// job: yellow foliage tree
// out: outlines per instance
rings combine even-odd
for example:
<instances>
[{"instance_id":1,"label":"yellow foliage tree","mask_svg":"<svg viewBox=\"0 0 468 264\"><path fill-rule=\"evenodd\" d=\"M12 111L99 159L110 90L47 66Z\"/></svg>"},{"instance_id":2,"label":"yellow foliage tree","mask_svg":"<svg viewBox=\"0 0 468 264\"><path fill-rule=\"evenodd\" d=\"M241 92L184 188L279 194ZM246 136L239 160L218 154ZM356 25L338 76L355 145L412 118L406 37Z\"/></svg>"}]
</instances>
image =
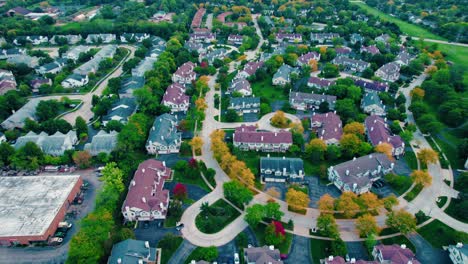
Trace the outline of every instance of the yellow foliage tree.
<instances>
[{"instance_id":1,"label":"yellow foliage tree","mask_svg":"<svg viewBox=\"0 0 468 264\"><path fill-rule=\"evenodd\" d=\"M320 54L323 55L325 54L327 50L327 46L321 46L319 49Z\"/></svg>"},{"instance_id":2,"label":"yellow foliage tree","mask_svg":"<svg viewBox=\"0 0 468 264\"><path fill-rule=\"evenodd\" d=\"M357 195L355 193L348 191L345 192L344 191L338 200L337 199L336 206L336 210L341 211L342 211L344 216L347 218L351 218L356 215L360 208L358 204L354 201L357 199Z\"/></svg>"},{"instance_id":3,"label":"yellow foliage tree","mask_svg":"<svg viewBox=\"0 0 468 264\"><path fill-rule=\"evenodd\" d=\"M366 214L361 216L356 219L356 229L358 230L361 237L366 237L372 234L376 234L379 232L379 228L377 224L376 219L370 214Z\"/></svg>"},{"instance_id":4,"label":"yellow foliage tree","mask_svg":"<svg viewBox=\"0 0 468 264\"><path fill-rule=\"evenodd\" d=\"M318 207L321 212L321 213L325 213L334 211L335 205L335 200L331 195L327 194L326 194L322 196L321 197L317 203L318 205Z\"/></svg>"},{"instance_id":5,"label":"yellow foliage tree","mask_svg":"<svg viewBox=\"0 0 468 264\"><path fill-rule=\"evenodd\" d=\"M200 153L201 155L201 152L203 144L204 143L202 138L198 136L194 137L193 137L189 144L192 148L192 150L196 153Z\"/></svg>"},{"instance_id":6,"label":"yellow foliage tree","mask_svg":"<svg viewBox=\"0 0 468 264\"><path fill-rule=\"evenodd\" d=\"M294 122L292 123L291 123L289 127L290 127L290 131L293 133L297 133L301 134L304 133L304 129L301 122Z\"/></svg>"},{"instance_id":7,"label":"yellow foliage tree","mask_svg":"<svg viewBox=\"0 0 468 264\"><path fill-rule=\"evenodd\" d=\"M438 161L439 157L438 153L432 149L428 148L422 148L417 155L417 156L420 161L421 162L425 164L434 163L435 163Z\"/></svg>"},{"instance_id":8,"label":"yellow foliage tree","mask_svg":"<svg viewBox=\"0 0 468 264\"><path fill-rule=\"evenodd\" d=\"M311 72L315 72L318 71L318 64L317 60L313 59L312 58L309 62L309 66L311 67Z\"/></svg>"},{"instance_id":9,"label":"yellow foliage tree","mask_svg":"<svg viewBox=\"0 0 468 264\"><path fill-rule=\"evenodd\" d=\"M195 103L197 110L203 112L207 107L207 105L204 98L198 98L195 102Z\"/></svg>"},{"instance_id":10,"label":"yellow foliage tree","mask_svg":"<svg viewBox=\"0 0 468 264\"><path fill-rule=\"evenodd\" d=\"M348 134L353 134L364 135L365 131L365 128L363 124L358 122L351 122L343 127L343 133Z\"/></svg>"},{"instance_id":11,"label":"yellow foliage tree","mask_svg":"<svg viewBox=\"0 0 468 264\"><path fill-rule=\"evenodd\" d=\"M382 201L373 193L369 192L368 192L361 195L360 195L359 199L367 208L369 210L373 212L378 211L383 205Z\"/></svg>"},{"instance_id":12,"label":"yellow foliage tree","mask_svg":"<svg viewBox=\"0 0 468 264\"><path fill-rule=\"evenodd\" d=\"M204 75L200 77L199 80L201 82L206 85L208 85L209 80L210 82L210 77L206 75Z\"/></svg>"},{"instance_id":13,"label":"yellow foliage tree","mask_svg":"<svg viewBox=\"0 0 468 264\"><path fill-rule=\"evenodd\" d=\"M305 208L307 208L310 201L308 195L300 191L298 191L292 188L289 188L286 194L286 201L290 207L294 210L302 210Z\"/></svg>"},{"instance_id":14,"label":"yellow foliage tree","mask_svg":"<svg viewBox=\"0 0 468 264\"><path fill-rule=\"evenodd\" d=\"M432 177L427 171L419 170L415 170L410 174L412 181L416 184L420 184L424 186L428 186L431 185L432 181Z\"/></svg>"},{"instance_id":15,"label":"yellow foliage tree","mask_svg":"<svg viewBox=\"0 0 468 264\"><path fill-rule=\"evenodd\" d=\"M410 93L410 96L415 99L421 100L423 99L425 95L425 91L422 89L418 87L414 88Z\"/></svg>"},{"instance_id":16,"label":"yellow foliage tree","mask_svg":"<svg viewBox=\"0 0 468 264\"><path fill-rule=\"evenodd\" d=\"M288 126L288 119L283 111L277 111L271 119L271 124L276 127L283 128L289 127Z\"/></svg>"},{"instance_id":17,"label":"yellow foliage tree","mask_svg":"<svg viewBox=\"0 0 468 264\"><path fill-rule=\"evenodd\" d=\"M393 160L393 154L392 156L393 147L392 145L386 142L382 142L384 143L381 143L376 146L375 147L375 151L381 153L385 154L390 160Z\"/></svg>"}]
</instances>

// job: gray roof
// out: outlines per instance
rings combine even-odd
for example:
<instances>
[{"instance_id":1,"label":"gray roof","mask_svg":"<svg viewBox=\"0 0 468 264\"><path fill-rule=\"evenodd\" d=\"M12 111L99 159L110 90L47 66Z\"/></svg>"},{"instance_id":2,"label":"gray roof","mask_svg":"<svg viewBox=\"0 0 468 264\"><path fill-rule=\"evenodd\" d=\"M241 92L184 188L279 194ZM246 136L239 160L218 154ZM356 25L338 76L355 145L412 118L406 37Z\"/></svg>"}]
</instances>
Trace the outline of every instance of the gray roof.
<instances>
[{"instance_id":1,"label":"gray roof","mask_svg":"<svg viewBox=\"0 0 468 264\"><path fill-rule=\"evenodd\" d=\"M151 70L153 68L154 64L157 60L157 58L151 57L146 57L133 69L132 70L132 75L135 76L144 76L146 72Z\"/></svg>"},{"instance_id":2,"label":"gray roof","mask_svg":"<svg viewBox=\"0 0 468 264\"><path fill-rule=\"evenodd\" d=\"M382 108L384 108L384 106L379 96L378 92L374 91L367 91L364 96L362 100L362 107L364 107L372 105L377 105Z\"/></svg>"},{"instance_id":3,"label":"gray roof","mask_svg":"<svg viewBox=\"0 0 468 264\"><path fill-rule=\"evenodd\" d=\"M18 128L22 128L24 125L24 121L28 118L34 120L36 119L35 112L36 114L36 108L40 101L40 100L36 99L32 99L22 107L4 121L1 124L2 127L6 129Z\"/></svg>"},{"instance_id":4,"label":"gray roof","mask_svg":"<svg viewBox=\"0 0 468 264\"><path fill-rule=\"evenodd\" d=\"M267 246L262 246L264 247L256 247L244 248L244 253L247 258L249 263L263 264L267 263L276 264L280 264L284 263L280 260L280 251L277 249L271 249Z\"/></svg>"},{"instance_id":5,"label":"gray roof","mask_svg":"<svg viewBox=\"0 0 468 264\"><path fill-rule=\"evenodd\" d=\"M242 106L245 102L246 106L248 104L260 104L260 98L258 97L233 97L231 98L230 99L230 105L231 105L238 106L236 105Z\"/></svg>"},{"instance_id":6,"label":"gray roof","mask_svg":"<svg viewBox=\"0 0 468 264\"><path fill-rule=\"evenodd\" d=\"M37 66L39 61L40 60L36 57L32 57L28 55L16 55L18 56L11 57L7 59L8 64L9 63L16 64L26 64L27 66L32 68Z\"/></svg>"},{"instance_id":7,"label":"gray roof","mask_svg":"<svg viewBox=\"0 0 468 264\"><path fill-rule=\"evenodd\" d=\"M108 133L102 130L92 138L92 139L91 143L87 143L84 147L84 151L85 150L89 151L92 156L97 155L100 153L108 153L112 152L115 148L117 144L118 134L116 131L112 131Z\"/></svg>"},{"instance_id":8,"label":"gray roof","mask_svg":"<svg viewBox=\"0 0 468 264\"><path fill-rule=\"evenodd\" d=\"M261 157L260 162L260 168L262 169L276 171L282 171L284 167L287 171L288 172L292 174L300 174L299 171L304 171L304 169L303 160L299 158L295 158L275 157Z\"/></svg>"},{"instance_id":9,"label":"gray roof","mask_svg":"<svg viewBox=\"0 0 468 264\"><path fill-rule=\"evenodd\" d=\"M181 133L177 131L177 126L178 121L176 116L165 113L165 114L158 116L155 120L148 136L147 145L151 142L156 142L162 145L168 146L181 138Z\"/></svg>"},{"instance_id":10,"label":"gray roof","mask_svg":"<svg viewBox=\"0 0 468 264\"><path fill-rule=\"evenodd\" d=\"M297 69L290 66L286 64L284 64L277 70L278 71L274 74L273 79L276 79L281 77L285 79L289 79L290 74L293 73L297 73L299 72Z\"/></svg>"},{"instance_id":11,"label":"gray roof","mask_svg":"<svg viewBox=\"0 0 468 264\"><path fill-rule=\"evenodd\" d=\"M33 142L41 148L43 152L52 155L62 155L66 149L72 149L74 144L76 143L77 137L75 131L69 131L68 133L64 134L60 132L56 132L55 134L49 136L44 132L37 134L31 131L24 136L18 138L14 146L17 150L22 147L29 142Z\"/></svg>"},{"instance_id":12,"label":"gray roof","mask_svg":"<svg viewBox=\"0 0 468 264\"><path fill-rule=\"evenodd\" d=\"M137 106L136 99L132 98L123 98L114 103L112 107L107 114L103 119L104 121L108 121L113 120L113 117L119 117L121 121L122 120L128 120L128 119L135 111Z\"/></svg>"},{"instance_id":13,"label":"gray roof","mask_svg":"<svg viewBox=\"0 0 468 264\"><path fill-rule=\"evenodd\" d=\"M138 89L143 87L145 83L145 78L141 76L133 76L122 80L121 85L121 89L119 90L119 94L132 93L133 93L133 90Z\"/></svg>"},{"instance_id":14,"label":"gray roof","mask_svg":"<svg viewBox=\"0 0 468 264\"><path fill-rule=\"evenodd\" d=\"M112 251L107 263L112 264L117 264L120 258L122 264L138 264L138 260L142 259L146 259L152 262L156 262L156 249L151 247L147 248L145 245L145 241L136 240L132 239L128 239L118 243L113 246Z\"/></svg>"}]
</instances>

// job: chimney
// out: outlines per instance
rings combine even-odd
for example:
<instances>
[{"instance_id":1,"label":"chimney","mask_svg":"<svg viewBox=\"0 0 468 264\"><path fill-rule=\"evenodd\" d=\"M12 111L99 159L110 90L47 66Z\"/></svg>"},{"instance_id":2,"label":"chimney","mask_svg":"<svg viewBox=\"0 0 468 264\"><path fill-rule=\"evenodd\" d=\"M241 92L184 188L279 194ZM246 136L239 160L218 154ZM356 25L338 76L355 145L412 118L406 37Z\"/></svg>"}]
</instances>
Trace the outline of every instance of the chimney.
<instances>
[{"instance_id":1,"label":"chimney","mask_svg":"<svg viewBox=\"0 0 468 264\"><path fill-rule=\"evenodd\" d=\"M264 138L265 137L261 136L261 140L263 143Z\"/></svg>"},{"instance_id":2,"label":"chimney","mask_svg":"<svg viewBox=\"0 0 468 264\"><path fill-rule=\"evenodd\" d=\"M401 246L399 246L403 249L406 249L406 244L401 244Z\"/></svg>"},{"instance_id":3,"label":"chimney","mask_svg":"<svg viewBox=\"0 0 468 264\"><path fill-rule=\"evenodd\" d=\"M283 156L283 160L285 160L285 156Z\"/></svg>"},{"instance_id":4,"label":"chimney","mask_svg":"<svg viewBox=\"0 0 468 264\"><path fill-rule=\"evenodd\" d=\"M348 176L350 172L348 171L350 170L346 170L346 175Z\"/></svg>"},{"instance_id":5,"label":"chimney","mask_svg":"<svg viewBox=\"0 0 468 264\"><path fill-rule=\"evenodd\" d=\"M462 248L463 247L463 243L462 242L458 242L456 245L456 248Z\"/></svg>"},{"instance_id":6,"label":"chimney","mask_svg":"<svg viewBox=\"0 0 468 264\"><path fill-rule=\"evenodd\" d=\"M371 133L374 129L374 127L371 127Z\"/></svg>"},{"instance_id":7,"label":"chimney","mask_svg":"<svg viewBox=\"0 0 468 264\"><path fill-rule=\"evenodd\" d=\"M393 161L390 165L390 167L393 171L394 165Z\"/></svg>"},{"instance_id":8,"label":"chimney","mask_svg":"<svg viewBox=\"0 0 468 264\"><path fill-rule=\"evenodd\" d=\"M355 258L351 258L350 264L351 263L356 263L356 259Z\"/></svg>"},{"instance_id":9,"label":"chimney","mask_svg":"<svg viewBox=\"0 0 468 264\"><path fill-rule=\"evenodd\" d=\"M270 158L270 154L267 154L267 157Z\"/></svg>"},{"instance_id":10,"label":"chimney","mask_svg":"<svg viewBox=\"0 0 468 264\"><path fill-rule=\"evenodd\" d=\"M333 261L334 257L332 255L328 257L328 261Z\"/></svg>"},{"instance_id":11,"label":"chimney","mask_svg":"<svg viewBox=\"0 0 468 264\"><path fill-rule=\"evenodd\" d=\"M274 246L275 245L271 245L270 244L269 249L273 251L275 249Z\"/></svg>"},{"instance_id":12,"label":"chimney","mask_svg":"<svg viewBox=\"0 0 468 264\"><path fill-rule=\"evenodd\" d=\"M369 157L371 160L373 156L372 155L371 153L369 156Z\"/></svg>"},{"instance_id":13,"label":"chimney","mask_svg":"<svg viewBox=\"0 0 468 264\"><path fill-rule=\"evenodd\" d=\"M283 176L286 175L286 168L284 166L283 171Z\"/></svg>"},{"instance_id":14,"label":"chimney","mask_svg":"<svg viewBox=\"0 0 468 264\"><path fill-rule=\"evenodd\" d=\"M145 168L142 168L142 173L145 173Z\"/></svg>"},{"instance_id":15,"label":"chimney","mask_svg":"<svg viewBox=\"0 0 468 264\"><path fill-rule=\"evenodd\" d=\"M149 246L149 242L147 241L145 241L145 248L149 248L147 249L151 248Z\"/></svg>"},{"instance_id":16,"label":"chimney","mask_svg":"<svg viewBox=\"0 0 468 264\"><path fill-rule=\"evenodd\" d=\"M356 157L353 157L353 161L357 160L356 159Z\"/></svg>"},{"instance_id":17,"label":"chimney","mask_svg":"<svg viewBox=\"0 0 468 264\"><path fill-rule=\"evenodd\" d=\"M118 258L117 261L118 264L121 264L122 263L122 259L120 258Z\"/></svg>"},{"instance_id":18,"label":"chimney","mask_svg":"<svg viewBox=\"0 0 468 264\"><path fill-rule=\"evenodd\" d=\"M146 203L146 198L144 197L142 197L142 202L145 203Z\"/></svg>"},{"instance_id":19,"label":"chimney","mask_svg":"<svg viewBox=\"0 0 468 264\"><path fill-rule=\"evenodd\" d=\"M144 264L142 259L139 259L138 262L138 264Z\"/></svg>"},{"instance_id":20,"label":"chimney","mask_svg":"<svg viewBox=\"0 0 468 264\"><path fill-rule=\"evenodd\" d=\"M275 132L275 138L277 136L277 132Z\"/></svg>"},{"instance_id":21,"label":"chimney","mask_svg":"<svg viewBox=\"0 0 468 264\"><path fill-rule=\"evenodd\" d=\"M380 166L379 164L377 168L378 173L380 173L382 168L381 164Z\"/></svg>"},{"instance_id":22,"label":"chimney","mask_svg":"<svg viewBox=\"0 0 468 264\"><path fill-rule=\"evenodd\" d=\"M134 180L131 181L132 186L135 186L136 185L136 181Z\"/></svg>"}]
</instances>

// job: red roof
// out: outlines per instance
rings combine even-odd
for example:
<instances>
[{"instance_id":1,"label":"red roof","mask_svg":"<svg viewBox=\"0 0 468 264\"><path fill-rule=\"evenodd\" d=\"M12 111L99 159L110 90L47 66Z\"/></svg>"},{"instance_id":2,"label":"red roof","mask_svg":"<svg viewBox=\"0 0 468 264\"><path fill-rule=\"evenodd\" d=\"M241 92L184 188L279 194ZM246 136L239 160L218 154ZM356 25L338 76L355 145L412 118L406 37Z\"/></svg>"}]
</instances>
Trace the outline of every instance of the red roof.
<instances>
[{"instance_id":1,"label":"red roof","mask_svg":"<svg viewBox=\"0 0 468 264\"><path fill-rule=\"evenodd\" d=\"M385 120L381 117L377 115L371 115L365 119L365 124L367 131L368 136L373 146L380 144L385 142L391 144L395 148L401 147L404 145L403 141L400 136L396 135L392 135L391 131L388 126Z\"/></svg>"},{"instance_id":2,"label":"red roof","mask_svg":"<svg viewBox=\"0 0 468 264\"><path fill-rule=\"evenodd\" d=\"M183 64L178 68L174 74L180 76L184 78L194 78L196 74L194 71L194 69L196 65L192 62L191 63L190 61Z\"/></svg>"},{"instance_id":3,"label":"red roof","mask_svg":"<svg viewBox=\"0 0 468 264\"><path fill-rule=\"evenodd\" d=\"M393 264L407 264L411 262L413 264L421 264L415 257L415 255L410 249L401 247L401 246L394 244L392 245L377 245L376 248L382 255L383 259L389 261Z\"/></svg>"},{"instance_id":4,"label":"red roof","mask_svg":"<svg viewBox=\"0 0 468 264\"><path fill-rule=\"evenodd\" d=\"M305 54L304 54L298 58L298 62L304 64L309 64L309 62L313 59L318 61L319 59L320 61L320 54L319 54L315 52L309 52Z\"/></svg>"},{"instance_id":5,"label":"red roof","mask_svg":"<svg viewBox=\"0 0 468 264\"><path fill-rule=\"evenodd\" d=\"M188 103L189 101L189 96L188 96L184 93L185 89L185 87L177 83L173 83L167 88L162 100L162 102L168 102L176 104Z\"/></svg>"},{"instance_id":6,"label":"red roof","mask_svg":"<svg viewBox=\"0 0 468 264\"><path fill-rule=\"evenodd\" d=\"M194 28L199 28L201 24L202 20L203 17L206 12L206 9L202 8L198 9L192 21L191 27Z\"/></svg>"},{"instance_id":7,"label":"red roof","mask_svg":"<svg viewBox=\"0 0 468 264\"><path fill-rule=\"evenodd\" d=\"M144 211L150 211L159 210L164 216L167 212L169 194L168 190L163 189L165 181L172 173L171 169L164 166L163 162L152 159L148 159L140 164L130 184L128 193L125 201L123 205L123 209L127 206L131 208L138 208ZM163 207L160 207L162 203Z\"/></svg>"},{"instance_id":8,"label":"red roof","mask_svg":"<svg viewBox=\"0 0 468 264\"><path fill-rule=\"evenodd\" d=\"M263 131L256 131L256 126L243 126L236 128L233 138L235 142L248 143L257 143L280 144L292 144L292 136L291 132L287 131L281 130L277 132Z\"/></svg>"},{"instance_id":9,"label":"red roof","mask_svg":"<svg viewBox=\"0 0 468 264\"><path fill-rule=\"evenodd\" d=\"M260 61L256 62L249 62L246 64L245 65L243 71L247 73L250 76L256 73L256 71L264 65L264 63L263 61Z\"/></svg>"},{"instance_id":10,"label":"red roof","mask_svg":"<svg viewBox=\"0 0 468 264\"><path fill-rule=\"evenodd\" d=\"M335 139L338 141L341 139L343 133L342 126L342 122L339 116L333 112L330 112L322 114L314 114L311 119L312 128L316 128L317 133L318 137L325 141Z\"/></svg>"}]
</instances>

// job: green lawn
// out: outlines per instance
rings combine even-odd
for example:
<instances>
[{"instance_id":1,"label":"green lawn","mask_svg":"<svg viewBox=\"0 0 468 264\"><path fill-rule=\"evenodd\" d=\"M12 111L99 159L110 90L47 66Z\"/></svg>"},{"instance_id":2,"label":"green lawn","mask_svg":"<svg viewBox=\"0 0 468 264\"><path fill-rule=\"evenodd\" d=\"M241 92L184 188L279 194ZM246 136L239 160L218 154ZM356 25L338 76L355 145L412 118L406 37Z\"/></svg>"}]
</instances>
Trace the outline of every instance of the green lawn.
<instances>
[{"instance_id":1,"label":"green lawn","mask_svg":"<svg viewBox=\"0 0 468 264\"><path fill-rule=\"evenodd\" d=\"M370 14L379 17L383 20L394 23L398 26L403 33L407 35L421 38L425 38L439 40L447 40L442 37L432 33L425 29L421 27L404 21L398 18L393 17L363 3L353 2L352 4L358 5L361 8L365 10Z\"/></svg>"},{"instance_id":2,"label":"green lawn","mask_svg":"<svg viewBox=\"0 0 468 264\"><path fill-rule=\"evenodd\" d=\"M241 216L239 212L225 201L221 199L214 203L209 206L208 212L204 216L202 212L197 216L195 220L197 228L202 232L209 234L213 234L218 232L228 225L238 217Z\"/></svg>"},{"instance_id":3,"label":"green lawn","mask_svg":"<svg viewBox=\"0 0 468 264\"><path fill-rule=\"evenodd\" d=\"M416 252L416 250L414 246L409 240L407 237L401 235L399 236L393 237L381 240L380 240L382 244L387 245L391 245L396 244L400 245L404 244L410 249L414 252Z\"/></svg>"},{"instance_id":4,"label":"green lawn","mask_svg":"<svg viewBox=\"0 0 468 264\"><path fill-rule=\"evenodd\" d=\"M418 169L417 162L417 158L414 152L412 151L406 151L404 157L404 158L408 165L412 170L416 170Z\"/></svg>"},{"instance_id":5,"label":"green lawn","mask_svg":"<svg viewBox=\"0 0 468 264\"><path fill-rule=\"evenodd\" d=\"M257 97L261 97L264 99L266 99L271 102L279 100L288 100L288 95L289 91L285 91L285 89L279 86L273 86L271 83L271 79L268 78L260 82L255 82L251 83L252 90L253 94Z\"/></svg>"},{"instance_id":6,"label":"green lawn","mask_svg":"<svg viewBox=\"0 0 468 264\"><path fill-rule=\"evenodd\" d=\"M266 245L265 244L265 233L266 225L261 223L260 222L253 230L255 234L260 246ZM280 250L281 254L288 254L290 249L293 235L289 233L286 232L286 238L284 242L277 247Z\"/></svg>"},{"instance_id":7,"label":"green lawn","mask_svg":"<svg viewBox=\"0 0 468 264\"><path fill-rule=\"evenodd\" d=\"M159 241L157 247L162 249L161 258L161 264L166 264L183 241L183 239L181 236L167 235L164 238Z\"/></svg>"},{"instance_id":8,"label":"green lawn","mask_svg":"<svg viewBox=\"0 0 468 264\"><path fill-rule=\"evenodd\" d=\"M415 198L416 198L418 194L422 191L423 187L424 186L419 184L415 186L414 187L410 192L405 195L404 199L410 202Z\"/></svg>"},{"instance_id":9,"label":"green lawn","mask_svg":"<svg viewBox=\"0 0 468 264\"><path fill-rule=\"evenodd\" d=\"M447 197L445 196L441 196L443 197L439 197L439 199L437 203L438 207L440 208L444 206L447 201Z\"/></svg>"},{"instance_id":10,"label":"green lawn","mask_svg":"<svg viewBox=\"0 0 468 264\"><path fill-rule=\"evenodd\" d=\"M455 206L463 202L463 200L459 199L451 199L451 201L449 205L446 209L445 212L449 215L458 220L465 223L468 223L468 215L461 213L458 211L460 207L457 207Z\"/></svg>"},{"instance_id":11,"label":"green lawn","mask_svg":"<svg viewBox=\"0 0 468 264\"><path fill-rule=\"evenodd\" d=\"M385 180L398 195L402 195L405 192L411 187L412 183L411 178L407 176L401 175L391 176L394 174L390 174L385 176Z\"/></svg>"},{"instance_id":12,"label":"green lawn","mask_svg":"<svg viewBox=\"0 0 468 264\"><path fill-rule=\"evenodd\" d=\"M438 220L434 220L429 224L419 229L418 228L418 233L422 236L434 247L439 249L443 246L446 246L451 244L453 245L459 242L468 243L468 233L459 232L446 225Z\"/></svg>"},{"instance_id":13,"label":"green lawn","mask_svg":"<svg viewBox=\"0 0 468 264\"><path fill-rule=\"evenodd\" d=\"M313 261L313 263L320 263L320 260L326 258L332 254L331 247L331 241L327 240L322 240L311 238L310 241L310 249Z\"/></svg>"},{"instance_id":14,"label":"green lawn","mask_svg":"<svg viewBox=\"0 0 468 264\"><path fill-rule=\"evenodd\" d=\"M208 192L211 192L211 190L202 178L201 175L195 178L188 177L185 174L178 171L175 171L174 174L173 181L187 184L191 184L196 185Z\"/></svg>"}]
</instances>

